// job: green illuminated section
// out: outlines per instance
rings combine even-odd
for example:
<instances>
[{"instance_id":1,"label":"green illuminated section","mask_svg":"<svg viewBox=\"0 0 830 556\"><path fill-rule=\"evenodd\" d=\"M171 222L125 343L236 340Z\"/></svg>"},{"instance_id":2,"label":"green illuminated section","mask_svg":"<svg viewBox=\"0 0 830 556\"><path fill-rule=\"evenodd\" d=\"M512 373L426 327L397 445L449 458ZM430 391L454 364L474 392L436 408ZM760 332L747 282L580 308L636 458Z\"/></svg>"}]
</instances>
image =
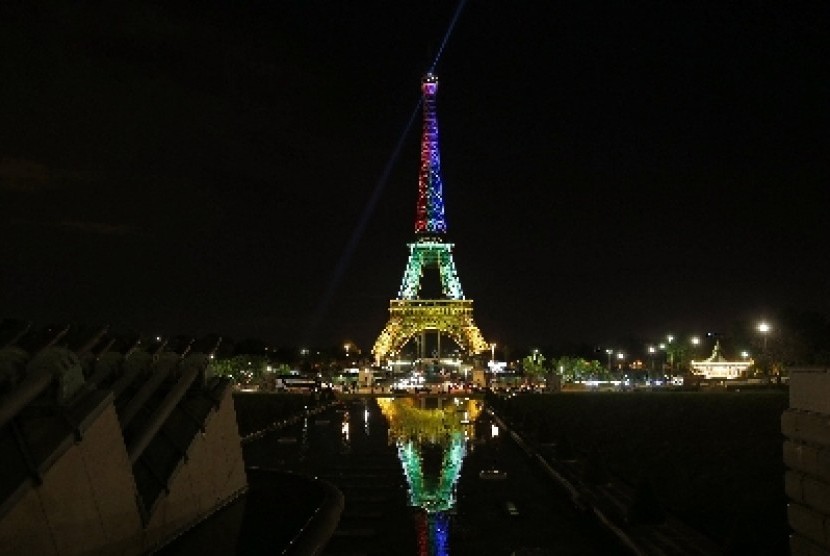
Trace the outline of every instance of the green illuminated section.
<instances>
[{"instance_id":1,"label":"green illuminated section","mask_svg":"<svg viewBox=\"0 0 830 556\"><path fill-rule=\"evenodd\" d=\"M410 254L398 296L398 299L412 300L418 297L424 270L428 268L438 268L443 295L449 299L459 300L464 298L463 293L451 253L453 244L425 239L415 243L409 244Z\"/></svg>"}]
</instances>

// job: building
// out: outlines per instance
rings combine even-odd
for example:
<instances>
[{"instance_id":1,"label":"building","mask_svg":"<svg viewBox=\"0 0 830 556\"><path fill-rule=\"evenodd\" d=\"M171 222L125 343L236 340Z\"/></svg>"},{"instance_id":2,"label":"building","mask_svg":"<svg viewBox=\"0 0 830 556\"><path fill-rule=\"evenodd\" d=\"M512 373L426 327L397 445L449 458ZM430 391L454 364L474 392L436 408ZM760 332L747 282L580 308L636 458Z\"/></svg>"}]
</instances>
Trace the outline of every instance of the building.
<instances>
[{"instance_id":1,"label":"building","mask_svg":"<svg viewBox=\"0 0 830 556\"><path fill-rule=\"evenodd\" d=\"M737 379L745 376L748 368L754 363L752 359L740 361L729 361L721 354L719 341L716 341L712 354L709 358L701 361L692 361L691 364L692 373L707 379Z\"/></svg>"}]
</instances>

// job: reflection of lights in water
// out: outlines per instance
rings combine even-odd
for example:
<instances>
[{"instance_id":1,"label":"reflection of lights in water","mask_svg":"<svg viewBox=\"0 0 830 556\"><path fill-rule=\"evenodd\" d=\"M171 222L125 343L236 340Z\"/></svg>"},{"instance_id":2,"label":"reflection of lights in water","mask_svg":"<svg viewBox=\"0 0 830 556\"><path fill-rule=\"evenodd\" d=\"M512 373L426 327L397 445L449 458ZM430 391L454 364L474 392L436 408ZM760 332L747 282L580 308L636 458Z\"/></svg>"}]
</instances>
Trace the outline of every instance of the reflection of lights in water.
<instances>
[{"instance_id":1,"label":"reflection of lights in water","mask_svg":"<svg viewBox=\"0 0 830 556\"><path fill-rule=\"evenodd\" d=\"M432 556L447 556L449 553L449 515L445 512L440 512L430 515L429 519L430 531L429 529L431 544L433 549Z\"/></svg>"},{"instance_id":2,"label":"reflection of lights in water","mask_svg":"<svg viewBox=\"0 0 830 556\"><path fill-rule=\"evenodd\" d=\"M367 436L369 433L369 412L368 408L364 410L364 431Z\"/></svg>"},{"instance_id":3,"label":"reflection of lights in water","mask_svg":"<svg viewBox=\"0 0 830 556\"><path fill-rule=\"evenodd\" d=\"M378 398L377 403L388 420L390 442L395 442L409 489L410 505L425 509L429 514L450 510L455 505L455 490L460 473L462 462L467 450L467 441L475 434L471 424L462 422L469 418L475 420L480 412L480 407L468 399L463 400L464 411L459 406L463 403L457 398L443 409L421 409L415 406L415 400L408 398ZM427 476L424 467L423 451L428 447L440 449L441 461L437 476Z\"/></svg>"},{"instance_id":4,"label":"reflection of lights in water","mask_svg":"<svg viewBox=\"0 0 830 556\"><path fill-rule=\"evenodd\" d=\"M454 398L452 403L447 402L442 409L422 409L416 406L419 402L412 398L377 398L377 402L389 425L389 442L397 446L399 459L408 483L409 504L424 510L418 513L415 524L418 541L418 554L422 556L447 556L449 552L449 516L446 512L456 505L456 487L469 443L475 438L476 431L472 422L476 420L482 409L482 405L474 400ZM431 458L440 455L440 470L437 466L438 460Z\"/></svg>"},{"instance_id":5,"label":"reflection of lights in water","mask_svg":"<svg viewBox=\"0 0 830 556\"><path fill-rule=\"evenodd\" d=\"M341 428L341 434L345 442L349 442L350 436L350 429L349 425L348 414L346 414L342 423Z\"/></svg>"},{"instance_id":6,"label":"reflection of lights in water","mask_svg":"<svg viewBox=\"0 0 830 556\"><path fill-rule=\"evenodd\" d=\"M415 517L415 524L418 547L418 556L448 556L449 552L449 516L445 511L432 514L420 513Z\"/></svg>"},{"instance_id":7,"label":"reflection of lights in water","mask_svg":"<svg viewBox=\"0 0 830 556\"><path fill-rule=\"evenodd\" d=\"M418 547L418 556L429 556L429 525L428 518L426 513L418 513L415 517L416 532Z\"/></svg>"},{"instance_id":8,"label":"reflection of lights in water","mask_svg":"<svg viewBox=\"0 0 830 556\"><path fill-rule=\"evenodd\" d=\"M495 424L491 424L491 437L496 438L494 437L498 437L499 433L499 427Z\"/></svg>"},{"instance_id":9,"label":"reflection of lights in water","mask_svg":"<svg viewBox=\"0 0 830 556\"><path fill-rule=\"evenodd\" d=\"M299 460L304 461L309 448L308 443L308 418L304 416L300 439L299 456Z\"/></svg>"}]
</instances>

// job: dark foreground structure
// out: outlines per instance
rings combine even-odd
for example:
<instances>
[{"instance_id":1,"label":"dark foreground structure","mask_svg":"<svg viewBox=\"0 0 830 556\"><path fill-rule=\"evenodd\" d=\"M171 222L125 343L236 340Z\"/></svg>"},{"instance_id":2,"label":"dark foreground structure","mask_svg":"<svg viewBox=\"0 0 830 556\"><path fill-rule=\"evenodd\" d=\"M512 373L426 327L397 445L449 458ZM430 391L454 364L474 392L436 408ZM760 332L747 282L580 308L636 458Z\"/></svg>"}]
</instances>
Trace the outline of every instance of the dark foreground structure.
<instances>
[{"instance_id":1,"label":"dark foreground structure","mask_svg":"<svg viewBox=\"0 0 830 556\"><path fill-rule=\"evenodd\" d=\"M82 554L141 554L150 552L246 492L247 483L229 382L208 374L212 345L204 351L194 351L192 343L171 347L162 342L144 348L136 341L128 344L107 336L105 328L90 335L67 327L34 331L25 327L20 330L5 329L0 346L0 554L59 555Z\"/></svg>"},{"instance_id":2,"label":"dark foreground structure","mask_svg":"<svg viewBox=\"0 0 830 556\"><path fill-rule=\"evenodd\" d=\"M830 556L830 369L816 369L792 373L790 391L790 407L782 416L782 431L785 436L783 455L787 470L785 476L785 489L790 502L788 506L788 521L794 532L790 539L791 555L796 556Z\"/></svg>"}]
</instances>

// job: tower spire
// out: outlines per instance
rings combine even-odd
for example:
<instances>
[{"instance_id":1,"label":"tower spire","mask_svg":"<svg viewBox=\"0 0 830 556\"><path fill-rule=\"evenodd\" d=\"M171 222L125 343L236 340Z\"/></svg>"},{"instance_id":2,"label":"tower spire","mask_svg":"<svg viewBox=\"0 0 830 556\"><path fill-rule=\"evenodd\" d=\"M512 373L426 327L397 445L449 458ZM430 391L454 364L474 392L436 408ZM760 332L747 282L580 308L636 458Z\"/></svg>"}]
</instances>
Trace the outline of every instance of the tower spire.
<instances>
[{"instance_id":1,"label":"tower spire","mask_svg":"<svg viewBox=\"0 0 830 556\"><path fill-rule=\"evenodd\" d=\"M442 235L446 233L446 222L444 213L443 192L440 164L440 154L438 142L438 126L436 104L436 95L438 84L437 76L430 72L424 76L421 83L423 112L423 127L421 143L421 163L419 175L419 191L416 210L415 232L419 235Z\"/></svg>"}]
</instances>

